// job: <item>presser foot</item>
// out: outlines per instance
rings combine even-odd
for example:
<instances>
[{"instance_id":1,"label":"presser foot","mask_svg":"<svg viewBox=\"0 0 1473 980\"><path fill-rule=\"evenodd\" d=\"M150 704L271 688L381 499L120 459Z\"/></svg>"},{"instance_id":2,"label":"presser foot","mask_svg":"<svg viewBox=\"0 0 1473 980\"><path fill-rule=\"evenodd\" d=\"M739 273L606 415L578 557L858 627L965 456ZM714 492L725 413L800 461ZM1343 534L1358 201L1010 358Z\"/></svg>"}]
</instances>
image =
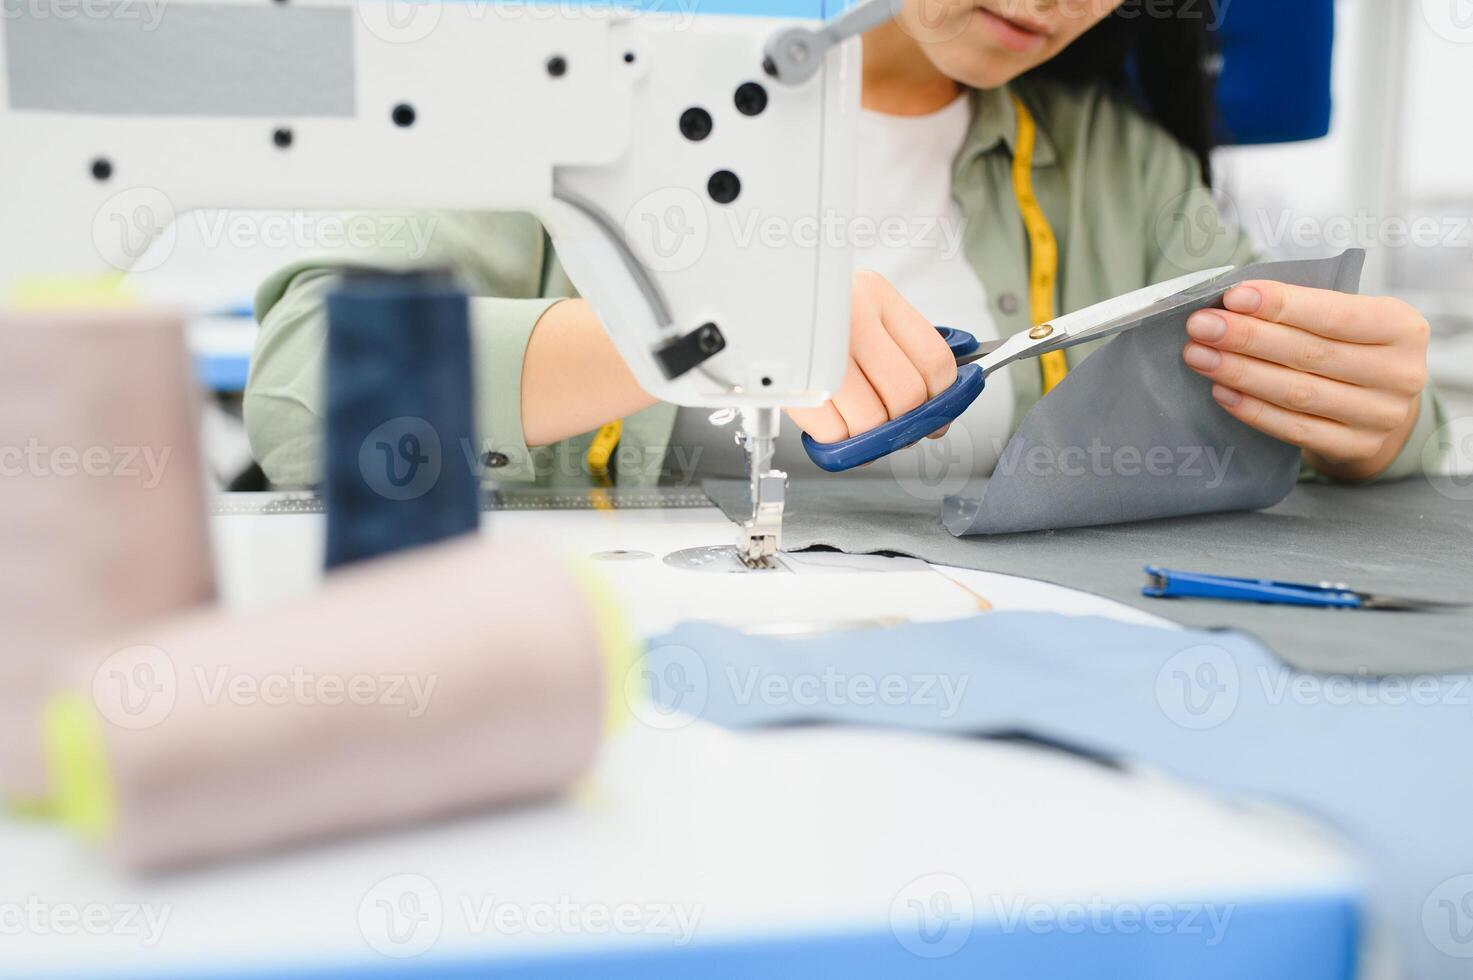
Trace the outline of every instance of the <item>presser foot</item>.
<instances>
[{"instance_id":1,"label":"presser foot","mask_svg":"<svg viewBox=\"0 0 1473 980\"><path fill-rule=\"evenodd\" d=\"M787 479L786 473L772 468L776 439L781 427L781 415L778 409L759 408L741 410L743 426L738 438L746 453L750 477L751 519L742 523L737 546L738 559L748 568L765 569L776 567L776 556L780 548Z\"/></svg>"},{"instance_id":2,"label":"presser foot","mask_svg":"<svg viewBox=\"0 0 1473 980\"><path fill-rule=\"evenodd\" d=\"M737 556L746 567L754 569L772 569L777 567L777 557L781 544L781 534L787 478L785 473L773 470L763 473L753 481L753 516L741 525L737 548Z\"/></svg>"}]
</instances>

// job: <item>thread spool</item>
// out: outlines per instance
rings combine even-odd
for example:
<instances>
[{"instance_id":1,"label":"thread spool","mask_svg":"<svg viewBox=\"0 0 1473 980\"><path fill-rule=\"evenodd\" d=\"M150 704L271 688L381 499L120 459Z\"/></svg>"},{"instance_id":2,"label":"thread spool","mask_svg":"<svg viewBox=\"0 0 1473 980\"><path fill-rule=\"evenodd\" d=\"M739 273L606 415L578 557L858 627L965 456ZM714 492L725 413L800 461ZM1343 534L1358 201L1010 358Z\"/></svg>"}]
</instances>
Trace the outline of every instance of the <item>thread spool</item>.
<instances>
[{"instance_id":1,"label":"thread spool","mask_svg":"<svg viewBox=\"0 0 1473 980\"><path fill-rule=\"evenodd\" d=\"M211 601L214 593L200 456L196 440L199 407L180 319L172 313L127 309L19 312L0 315L0 553L0 638L0 800L24 804L44 803L47 791L40 741L40 711L54 672L88 639Z\"/></svg>"},{"instance_id":2,"label":"thread spool","mask_svg":"<svg viewBox=\"0 0 1473 980\"><path fill-rule=\"evenodd\" d=\"M50 734L67 821L75 828L102 838L123 863L138 870L168 867L553 795L586 770L600 742L609 693L600 627L589 594L563 564L533 544L471 538L345 569L329 579L320 594L278 609L247 613L211 612L153 630L137 630L96 654L96 668L79 676L72 693L52 703Z\"/></svg>"},{"instance_id":3,"label":"thread spool","mask_svg":"<svg viewBox=\"0 0 1473 980\"><path fill-rule=\"evenodd\" d=\"M326 436L324 440L324 494L327 510L326 564L330 568L476 531L480 518L480 487L477 473L468 298L444 273L353 273L327 299Z\"/></svg>"}]
</instances>

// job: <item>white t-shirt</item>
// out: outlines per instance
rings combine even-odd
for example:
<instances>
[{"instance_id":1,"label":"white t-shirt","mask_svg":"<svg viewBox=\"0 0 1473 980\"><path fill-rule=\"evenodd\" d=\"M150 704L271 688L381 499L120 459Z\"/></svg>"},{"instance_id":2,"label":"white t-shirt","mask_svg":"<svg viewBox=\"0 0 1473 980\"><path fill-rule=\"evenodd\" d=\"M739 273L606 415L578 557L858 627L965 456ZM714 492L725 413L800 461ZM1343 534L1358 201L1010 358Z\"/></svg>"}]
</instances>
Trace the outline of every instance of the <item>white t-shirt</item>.
<instances>
[{"instance_id":1,"label":"white t-shirt","mask_svg":"<svg viewBox=\"0 0 1473 980\"><path fill-rule=\"evenodd\" d=\"M922 116L891 116L862 109L860 117L855 216L848 230L856 269L871 269L883 275L921 314L935 324L959 328L983 340L997 338L984 287L965 256L963 215L951 192L953 165L971 125L970 101L964 94L937 112ZM986 390L953 425L945 438L897 453L873 466L853 470L839 476L916 478L917 471L946 472L950 483L963 472L983 476L991 471L1012 430L1014 394L1007 371L988 378ZM699 440L708 411L682 408L673 443L682 447L701 440L710 451L700 470L711 474L710 462L732 475L744 474L744 459L732 444L730 429L707 429L718 436ZM794 476L821 472L803 452L797 427L784 416L775 464Z\"/></svg>"}]
</instances>

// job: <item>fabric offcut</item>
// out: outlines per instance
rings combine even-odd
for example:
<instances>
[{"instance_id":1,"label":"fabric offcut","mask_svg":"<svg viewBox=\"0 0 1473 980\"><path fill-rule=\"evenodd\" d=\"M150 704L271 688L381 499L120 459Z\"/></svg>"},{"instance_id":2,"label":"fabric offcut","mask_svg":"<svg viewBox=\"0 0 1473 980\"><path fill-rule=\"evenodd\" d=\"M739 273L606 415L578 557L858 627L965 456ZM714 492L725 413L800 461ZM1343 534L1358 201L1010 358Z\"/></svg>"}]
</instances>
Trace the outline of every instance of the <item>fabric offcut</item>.
<instances>
[{"instance_id":1,"label":"fabric offcut","mask_svg":"<svg viewBox=\"0 0 1473 980\"><path fill-rule=\"evenodd\" d=\"M1177 515L1266 508L1282 500L1293 487L1300 470L1300 450L1241 423L1221 409L1210 396L1212 382L1189 368L1182 360L1188 316L1201 309L1222 307L1222 296L1236 283L1259 278L1351 293L1358 289L1365 251L1356 248L1331 259L1264 263L1247 266L1162 301L1129 318L1140 324L1119 335L1072 370L1063 383L1029 411L1001 455L993 476L983 485L945 499L942 520L954 535L993 534L1110 524Z\"/></svg>"},{"instance_id":2,"label":"fabric offcut","mask_svg":"<svg viewBox=\"0 0 1473 980\"><path fill-rule=\"evenodd\" d=\"M1345 611L1218 601L1150 599L1140 594L1146 564L1206 573L1296 582L1345 581L1365 591L1457 602L1473 602L1473 510L1460 486L1420 478L1362 487L1301 483L1283 502L1267 510L1190 516L1120 525L980 537L955 537L942 526L933 499L904 482L795 480L789 488L783 529L785 550L826 547L856 554L898 553L935 563L1033 578L1101 595L1187 626L1248 631L1296 668L1326 673L1429 673L1473 670L1473 607L1419 612L1365 610ZM745 482L706 481L705 492L735 521L749 514Z\"/></svg>"},{"instance_id":3,"label":"fabric offcut","mask_svg":"<svg viewBox=\"0 0 1473 980\"><path fill-rule=\"evenodd\" d=\"M479 527L481 497L476 459L468 298L445 275L419 273L350 275L327 299L326 434L324 442L324 495L327 513L326 565L331 568L475 531Z\"/></svg>"},{"instance_id":4,"label":"fabric offcut","mask_svg":"<svg viewBox=\"0 0 1473 980\"><path fill-rule=\"evenodd\" d=\"M1463 777L1473 722L1468 703L1473 681L1466 673L1407 678L1313 677L1292 671L1243 634L1160 629L1098 617L997 612L955 621L837 632L806 640L751 636L715 624L689 623L649 642L643 667L656 705L733 728L815 723L857 724L977 736L1023 732L1049 743L1078 746L1123 761L1148 764L1208 789L1239 798L1293 805L1343 836L1362 857L1378 919L1393 928L1409 977L1466 978L1473 940L1463 917L1473 891L1473 835L1467 834L1467 815L1473 808L1473 781ZM916 696L879 697L897 684ZM821 697L781 697L784 692L825 692ZM925 689L903 687L912 678L925 678Z\"/></svg>"}]
</instances>

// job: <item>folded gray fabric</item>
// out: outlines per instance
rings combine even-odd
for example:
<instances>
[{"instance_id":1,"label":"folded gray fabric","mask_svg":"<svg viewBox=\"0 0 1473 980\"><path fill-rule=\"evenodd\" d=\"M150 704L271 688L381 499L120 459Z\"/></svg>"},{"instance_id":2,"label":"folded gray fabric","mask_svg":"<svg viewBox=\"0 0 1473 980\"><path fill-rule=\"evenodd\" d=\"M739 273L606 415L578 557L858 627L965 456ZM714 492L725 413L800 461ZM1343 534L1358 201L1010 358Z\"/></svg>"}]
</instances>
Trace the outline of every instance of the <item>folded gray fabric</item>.
<instances>
[{"instance_id":1,"label":"folded gray fabric","mask_svg":"<svg viewBox=\"0 0 1473 980\"><path fill-rule=\"evenodd\" d=\"M939 523L934 503L891 481L794 480L789 490L783 545L790 551L823 545L852 553L894 552L944 564L1040 579L1105 596L1187 626L1236 629L1253 634L1283 659L1299 669L1329 674L1410 674L1473 670L1473 608L1433 612L1343 611L1216 601L1151 599L1140 595L1146 563L1187 571L1315 583L1328 579L1385 594L1473 603L1473 503L1443 494L1424 478L1360 487L1301 484L1281 503L1265 511L1192 516L1112 526L985 537L954 537ZM746 485L740 481L708 481L703 488L734 519L745 517Z\"/></svg>"},{"instance_id":2,"label":"folded gray fabric","mask_svg":"<svg viewBox=\"0 0 1473 980\"><path fill-rule=\"evenodd\" d=\"M1223 294L1236 283L1259 278L1350 293L1358 290L1365 251L1356 248L1331 259L1253 264L1159 302L1134 318L1141 322L1085 359L1058 387L1029 411L1009 443L983 493L972 487L944 500L944 525L957 536L1105 525L1168 516L1266 508L1282 500L1294 486L1300 469L1300 450L1245 425L1222 410L1210 396L1211 382L1186 366L1182 359L1187 318L1201 308L1221 308Z\"/></svg>"}]
</instances>

